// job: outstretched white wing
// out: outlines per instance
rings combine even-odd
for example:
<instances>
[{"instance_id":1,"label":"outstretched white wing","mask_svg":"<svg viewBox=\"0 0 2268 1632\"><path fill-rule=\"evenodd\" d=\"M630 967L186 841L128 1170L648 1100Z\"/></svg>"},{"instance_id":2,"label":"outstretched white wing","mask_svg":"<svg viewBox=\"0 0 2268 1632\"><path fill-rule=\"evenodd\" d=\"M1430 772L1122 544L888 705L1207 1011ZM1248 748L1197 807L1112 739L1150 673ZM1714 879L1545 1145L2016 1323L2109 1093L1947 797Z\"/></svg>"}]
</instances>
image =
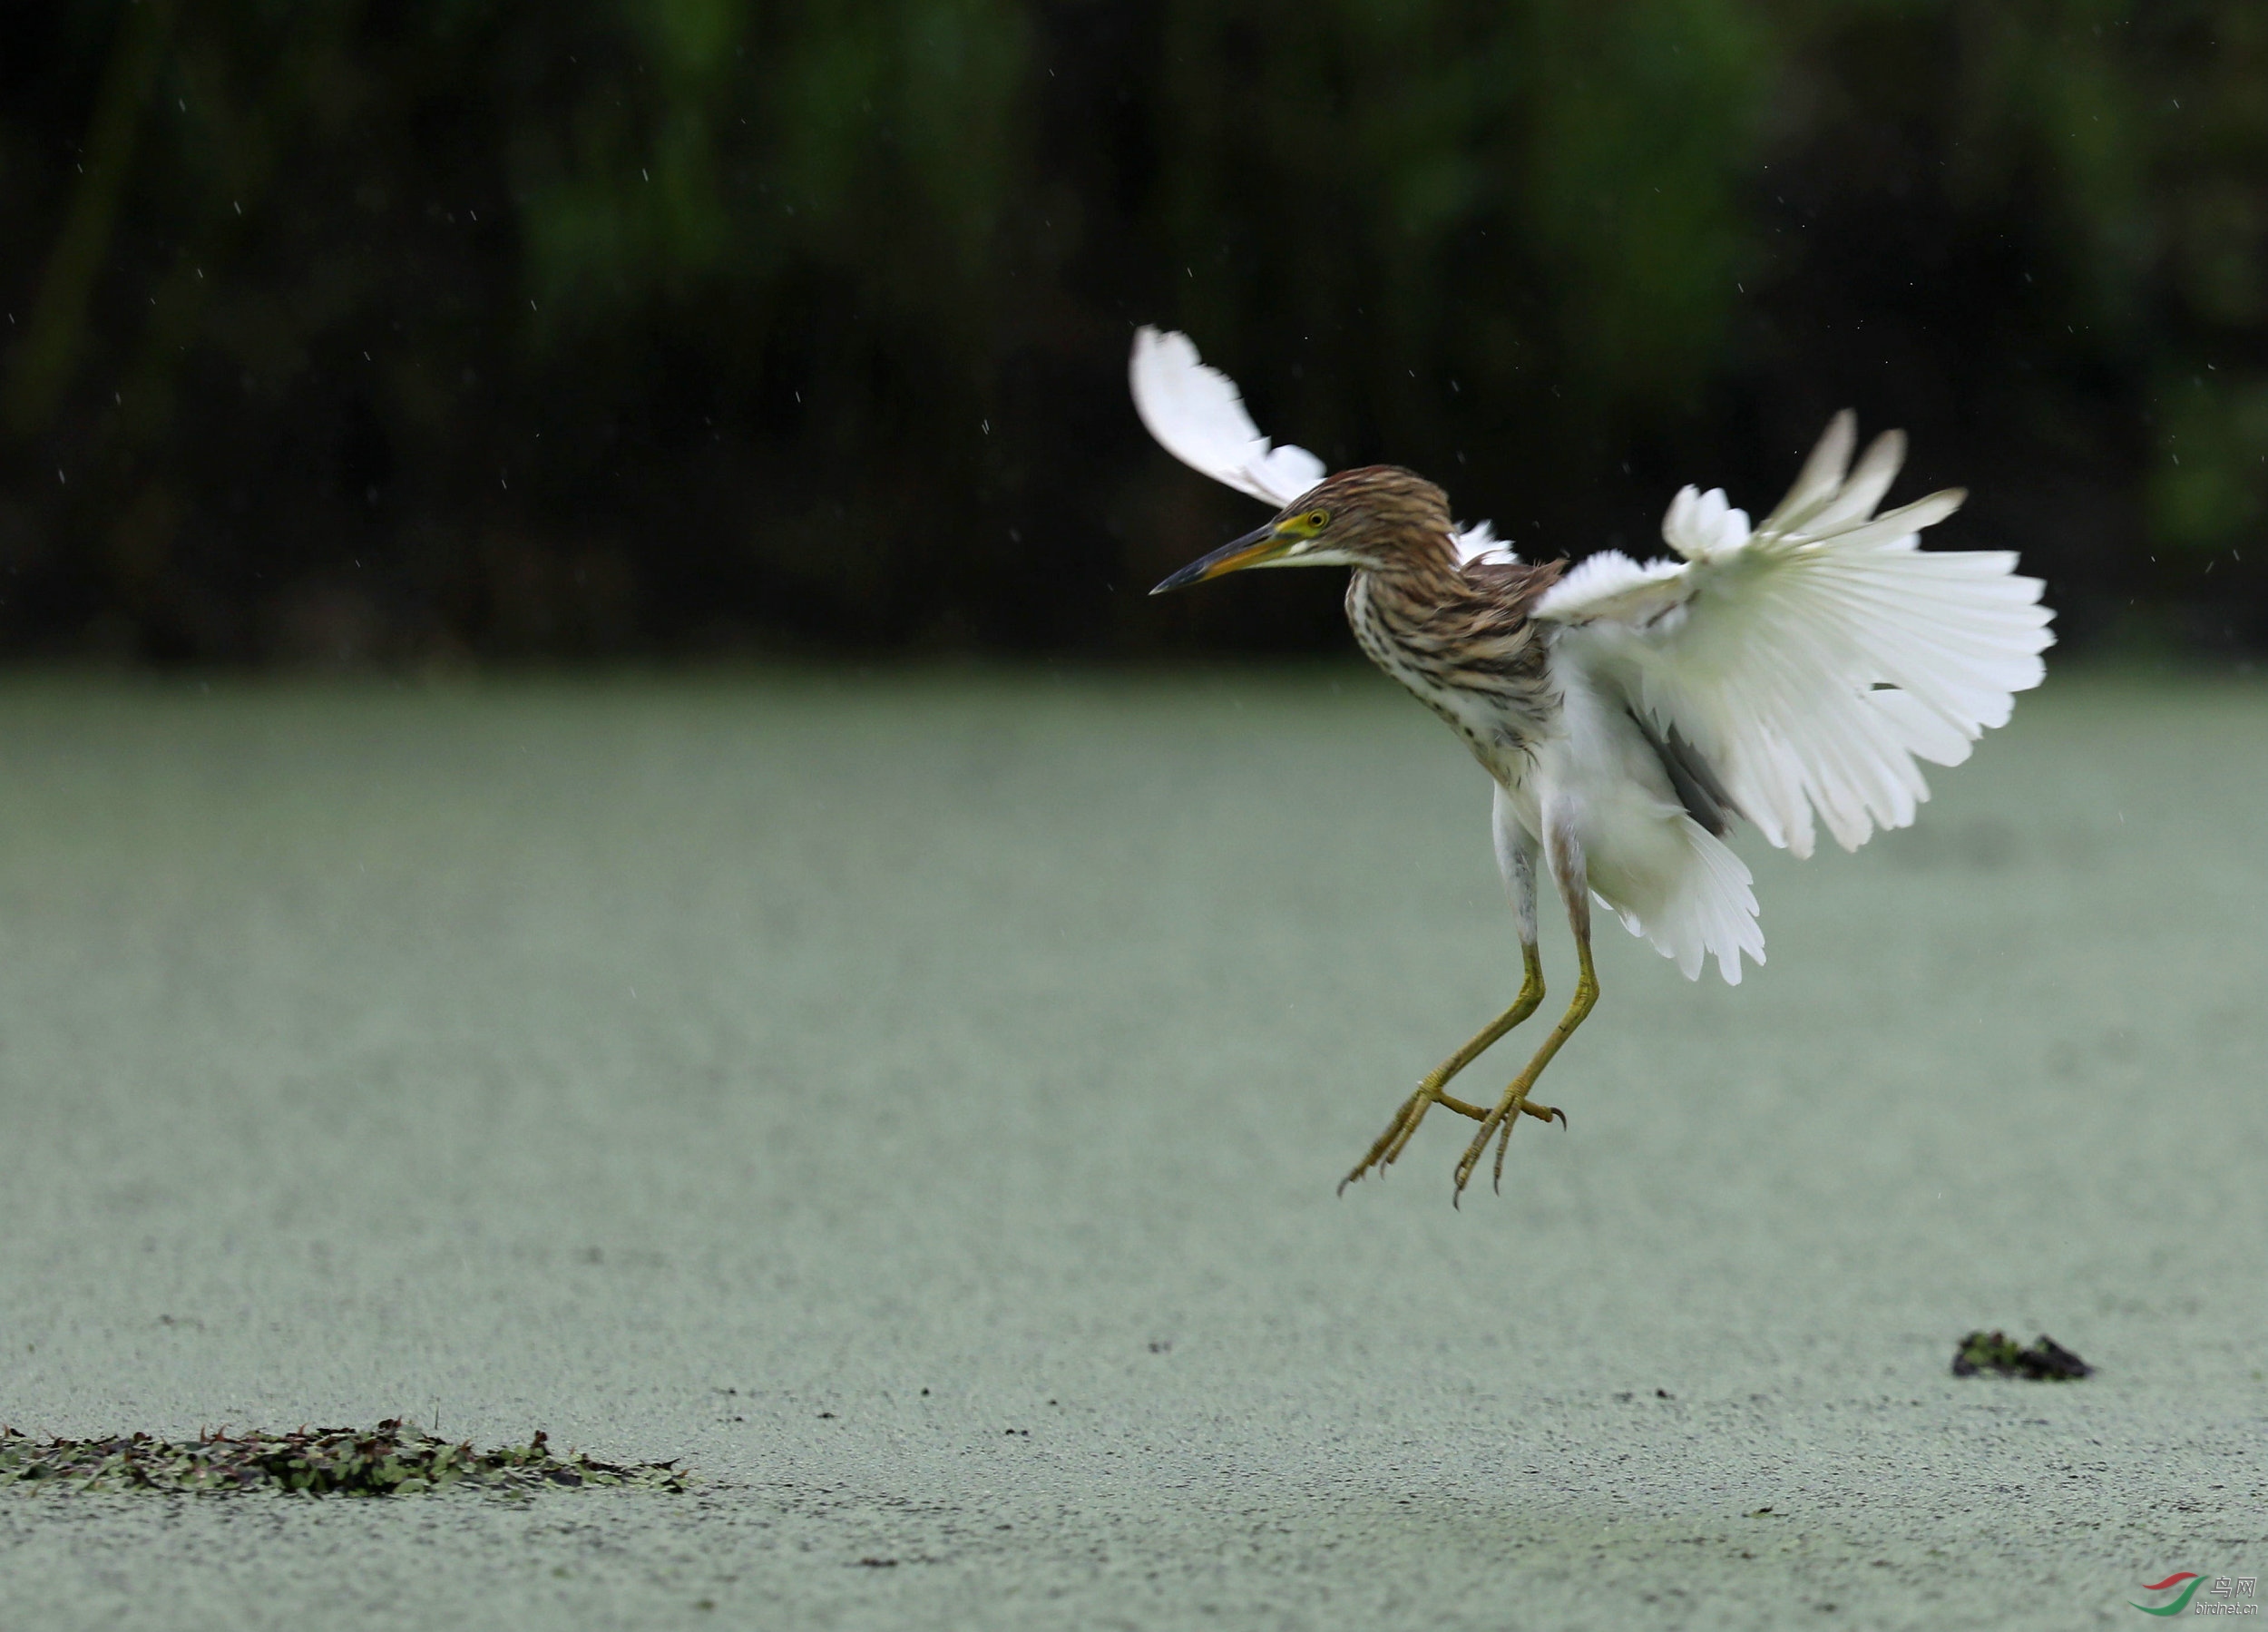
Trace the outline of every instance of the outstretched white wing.
<instances>
[{"instance_id":1,"label":"outstretched white wing","mask_svg":"<svg viewBox=\"0 0 2268 1632\"><path fill-rule=\"evenodd\" d=\"M1326 474L1323 462L1307 450L1289 444L1273 446L1252 422L1235 383L1222 372L1205 364L1187 335L1144 326L1137 331L1129 363L1129 384L1138 415L1158 443L1183 463L1223 484L1281 509L1315 487ZM1453 535L1461 561L1515 559L1485 522Z\"/></svg>"},{"instance_id":2,"label":"outstretched white wing","mask_svg":"<svg viewBox=\"0 0 2268 1632\"><path fill-rule=\"evenodd\" d=\"M1949 489L1877 517L1873 513L1903 460L1903 435L1886 433L1850 471L1856 425L1848 411L1836 416L1783 503L1756 528L1717 491L1682 490L1665 516L1664 538L1685 560L1638 564L1615 551L1588 558L1541 600L1534 615L1559 626L1558 652L1624 697L1665 738L1672 730L1701 753L1741 810L1774 845L1811 855L1813 810L1845 849L1856 849L1876 828L1906 826L1929 792L1915 758L1950 766L1964 760L1982 730L2007 722L2016 692L2039 683L2053 612L2038 604L2041 581L2016 575L2014 553L1921 552L1917 533L1955 512L1966 494Z\"/></svg>"},{"instance_id":3,"label":"outstretched white wing","mask_svg":"<svg viewBox=\"0 0 2268 1632\"><path fill-rule=\"evenodd\" d=\"M1284 507L1322 481L1325 474L1323 462L1306 450L1289 445L1273 447L1250 419L1235 383L1220 371L1203 364L1188 337L1144 326L1137 333L1129 364L1129 380L1137 412L1156 440L1183 463L1221 483L1276 507Z\"/></svg>"}]
</instances>

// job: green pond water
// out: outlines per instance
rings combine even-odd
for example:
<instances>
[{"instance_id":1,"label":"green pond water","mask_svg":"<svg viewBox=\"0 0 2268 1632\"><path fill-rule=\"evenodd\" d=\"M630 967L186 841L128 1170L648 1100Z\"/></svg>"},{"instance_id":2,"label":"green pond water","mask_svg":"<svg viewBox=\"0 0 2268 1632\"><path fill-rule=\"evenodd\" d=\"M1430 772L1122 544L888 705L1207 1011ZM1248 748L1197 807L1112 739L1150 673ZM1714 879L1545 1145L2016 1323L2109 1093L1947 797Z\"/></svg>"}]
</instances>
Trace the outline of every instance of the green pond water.
<instances>
[{"instance_id":1,"label":"green pond water","mask_svg":"<svg viewBox=\"0 0 2268 1632\"><path fill-rule=\"evenodd\" d=\"M1438 722L1364 670L894 675L408 688L14 680L0 688L0 1421L34 1435L365 1424L401 1413L484 1444L550 1438L618 1461L689 1461L699 1490L383 1500L0 1493L0 1626L172 1627L328 1625L1302 1627L2113 1626L2172 1571L2259 1576L2268 1541L2268 687L2058 676L1937 788L1917 827L1799 865L1750 842L1771 961L1737 989L1695 982L1604 920L1599 1010L1545 1080L1572 1127L1518 1130L1501 1193L1448 1199L1463 1129L1439 1117L1386 1181L1333 1190L1416 1077L1509 999L1518 956L1487 844L1487 784ZM1952 1379L1954 1344L1976 1327L2051 1334L2100 1368L2078 1383ZM1547 919L1548 1014L1573 984L1565 931ZM1516 1037L1465 1081L1490 1095L1525 1055Z\"/></svg>"}]
</instances>

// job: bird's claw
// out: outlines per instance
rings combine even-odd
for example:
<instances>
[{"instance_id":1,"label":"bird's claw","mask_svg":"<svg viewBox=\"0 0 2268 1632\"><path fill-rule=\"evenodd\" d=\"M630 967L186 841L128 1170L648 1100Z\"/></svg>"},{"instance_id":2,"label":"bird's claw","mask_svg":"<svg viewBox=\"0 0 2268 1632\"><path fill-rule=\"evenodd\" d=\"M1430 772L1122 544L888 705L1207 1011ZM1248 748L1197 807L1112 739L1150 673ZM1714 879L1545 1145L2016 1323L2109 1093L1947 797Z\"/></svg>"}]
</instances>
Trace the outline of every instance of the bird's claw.
<instances>
[{"instance_id":1,"label":"bird's claw","mask_svg":"<svg viewBox=\"0 0 2268 1632\"><path fill-rule=\"evenodd\" d=\"M1374 1169L1381 1178L1402 1153L1427 1113L1435 1104L1478 1121L1487 1114L1479 1109L1443 1092L1441 1084L1428 1081L1421 1086L1408 1098L1361 1161L1340 1182L1336 1190L1342 1196L1345 1187Z\"/></svg>"},{"instance_id":2,"label":"bird's claw","mask_svg":"<svg viewBox=\"0 0 2268 1632\"><path fill-rule=\"evenodd\" d=\"M1342 1195L1348 1185L1359 1180L1374 1168L1382 1179L1429 1107L1425 1087L1421 1086L1398 1109L1387 1126L1359 1163L1340 1181L1336 1191Z\"/></svg>"},{"instance_id":3,"label":"bird's claw","mask_svg":"<svg viewBox=\"0 0 2268 1632\"><path fill-rule=\"evenodd\" d=\"M1564 1129L1569 1123L1562 1109L1532 1102L1523 1094L1512 1094L1481 1119L1481 1126L1456 1167L1452 1193L1452 1205L1461 1207L1461 1195L1493 1136L1498 1145L1492 1172L1492 1189L1499 1194L1510 1133L1523 1114L1548 1122L1555 1120Z\"/></svg>"},{"instance_id":4,"label":"bird's claw","mask_svg":"<svg viewBox=\"0 0 2268 1632\"><path fill-rule=\"evenodd\" d=\"M1566 1126L1568 1119L1560 1108L1536 1103L1522 1094L1510 1094L1494 1110L1485 1111L1443 1092L1438 1085L1422 1084L1403 1103L1362 1160L1338 1183L1337 1193L1343 1195L1346 1187L1375 1170L1381 1178L1404 1149L1426 1114L1437 1104L1482 1124L1457 1167L1452 1204L1461 1207L1461 1196L1492 1136L1497 1139L1497 1150L1491 1186L1501 1194L1501 1175L1510 1129L1524 1115Z\"/></svg>"},{"instance_id":5,"label":"bird's claw","mask_svg":"<svg viewBox=\"0 0 2268 1632\"><path fill-rule=\"evenodd\" d=\"M1518 1122L1518 1117L1507 1118L1498 1129L1496 1152L1492 1171L1492 1191L1501 1196L1501 1179L1511 1128ZM1549 1113L1541 1119L1548 1121L1555 1119L1564 1130L1569 1125L1564 1110L1556 1107L1531 1107L1522 1101L1522 1109L1533 1114L1539 1109Z\"/></svg>"}]
</instances>

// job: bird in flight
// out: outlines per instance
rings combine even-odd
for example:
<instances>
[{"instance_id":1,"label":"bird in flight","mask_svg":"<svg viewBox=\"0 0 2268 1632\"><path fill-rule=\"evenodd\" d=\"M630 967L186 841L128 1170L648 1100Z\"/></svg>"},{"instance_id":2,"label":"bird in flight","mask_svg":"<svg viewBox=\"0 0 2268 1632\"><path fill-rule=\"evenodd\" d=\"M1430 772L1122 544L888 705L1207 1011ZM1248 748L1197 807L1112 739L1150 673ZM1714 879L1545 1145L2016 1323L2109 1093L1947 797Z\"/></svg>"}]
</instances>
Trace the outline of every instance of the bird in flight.
<instances>
[{"instance_id":1,"label":"bird in flight","mask_svg":"<svg viewBox=\"0 0 2268 1632\"><path fill-rule=\"evenodd\" d=\"M1479 1124L1454 1172L1457 1199L1495 1138L1494 1182L1520 1118L1567 1119L1532 1097L1540 1075L1598 1002L1589 931L1594 897L1694 979L1711 957L1730 985L1765 954L1749 870L1723 841L1735 817L1747 820L1773 845L1807 858L1819 821L1846 850L1911 820L1929 790L1915 760L1959 765L1984 729L2009 720L2015 693L2040 682L2052 615L2010 552L1921 552L1918 533L1954 513L1966 494L1949 489L1877 515L1905 453L1901 433L1881 435L1856 463L1854 416L1837 414L1780 504L1756 526L1719 491L1682 490L1668 506L1662 534L1677 559L1640 563L1612 549L1569 562L1522 563L1486 524L1461 526L1442 487L1403 468L1371 465L1328 475L1314 454L1260 435L1230 378L1202 363L1187 336L1142 327L1129 367L1136 410L1160 445L1190 467L1279 509L1271 520L1167 577L1153 595L1253 567L1352 567L1344 610L1364 652L1454 728L1494 782L1492 838L1522 947L1523 982L1510 1006L1423 1079L1340 1187L1393 1165L1436 1105ZM1569 1006L1493 1106L1452 1097L1447 1087L1474 1060L1537 1010L1545 993L1536 919L1539 865L1558 890L1575 937L1579 973Z\"/></svg>"}]
</instances>

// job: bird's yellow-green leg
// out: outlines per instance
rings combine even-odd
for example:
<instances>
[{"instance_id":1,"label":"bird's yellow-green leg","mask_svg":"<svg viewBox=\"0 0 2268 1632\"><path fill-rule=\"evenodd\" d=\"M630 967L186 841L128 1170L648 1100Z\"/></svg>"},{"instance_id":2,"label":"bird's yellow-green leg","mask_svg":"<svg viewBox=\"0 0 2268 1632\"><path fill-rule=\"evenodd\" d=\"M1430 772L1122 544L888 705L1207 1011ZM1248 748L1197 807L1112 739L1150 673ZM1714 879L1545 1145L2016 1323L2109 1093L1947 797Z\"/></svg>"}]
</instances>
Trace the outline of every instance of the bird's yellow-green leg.
<instances>
[{"instance_id":1,"label":"bird's yellow-green leg","mask_svg":"<svg viewBox=\"0 0 2268 1632\"><path fill-rule=\"evenodd\" d=\"M1522 945L1524 968L1522 985L1511 1006L1423 1079L1359 1164L1340 1182L1340 1190L1374 1168L1382 1174L1400 1156L1428 1111L1436 1104L1477 1121L1487 1118L1485 1110L1444 1093L1445 1085L1502 1037L1530 1016L1540 1002L1545 990L1539 948L1532 941Z\"/></svg>"},{"instance_id":2,"label":"bird's yellow-green leg","mask_svg":"<svg viewBox=\"0 0 2268 1632\"><path fill-rule=\"evenodd\" d=\"M1508 1087L1497 1107L1481 1119L1481 1127L1457 1166L1452 1199L1459 1199L1492 1136L1500 1138L1495 1171L1500 1187L1504 1148L1511 1128L1522 1113L1548 1121L1556 1119L1565 1125L1565 1114L1557 1108L1535 1103L1527 1097L1545 1068L1595 1006L1599 990L1593 967L1587 910L1576 915L1579 980L1569 1007L1525 1068Z\"/></svg>"}]
</instances>

